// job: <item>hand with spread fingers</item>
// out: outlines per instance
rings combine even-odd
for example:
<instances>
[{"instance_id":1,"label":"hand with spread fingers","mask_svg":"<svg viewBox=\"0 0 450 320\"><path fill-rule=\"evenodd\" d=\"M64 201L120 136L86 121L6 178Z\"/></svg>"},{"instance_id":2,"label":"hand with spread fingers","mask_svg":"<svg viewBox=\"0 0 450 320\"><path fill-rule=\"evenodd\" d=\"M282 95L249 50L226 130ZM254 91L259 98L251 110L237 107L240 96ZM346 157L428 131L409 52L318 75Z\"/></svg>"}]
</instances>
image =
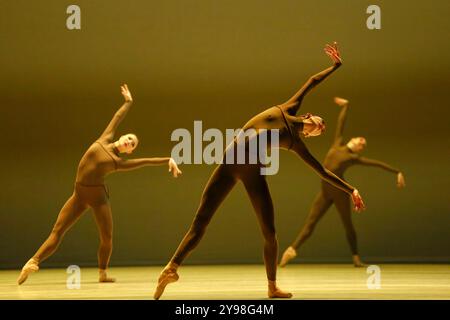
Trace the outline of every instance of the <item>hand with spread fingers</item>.
<instances>
[{"instance_id":1,"label":"hand with spread fingers","mask_svg":"<svg viewBox=\"0 0 450 320\"><path fill-rule=\"evenodd\" d=\"M334 65L341 65L342 63L342 59L340 55L340 53L337 46L337 42L334 42L332 45L328 44L327 43L324 49L325 53L333 60Z\"/></svg>"},{"instance_id":2,"label":"hand with spread fingers","mask_svg":"<svg viewBox=\"0 0 450 320\"><path fill-rule=\"evenodd\" d=\"M352 200L354 205L354 209L356 212L360 212L364 210L365 210L365 205L362 198L359 193L358 190L355 189L352 194Z\"/></svg>"}]
</instances>

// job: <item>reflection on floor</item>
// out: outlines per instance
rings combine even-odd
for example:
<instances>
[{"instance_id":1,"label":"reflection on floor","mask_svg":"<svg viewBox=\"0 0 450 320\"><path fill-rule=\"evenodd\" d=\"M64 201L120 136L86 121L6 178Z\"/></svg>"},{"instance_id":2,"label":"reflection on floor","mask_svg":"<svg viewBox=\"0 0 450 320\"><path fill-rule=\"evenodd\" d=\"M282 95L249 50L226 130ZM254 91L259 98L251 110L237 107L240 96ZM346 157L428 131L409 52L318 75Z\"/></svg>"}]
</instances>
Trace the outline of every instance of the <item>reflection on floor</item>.
<instances>
[{"instance_id":1,"label":"reflection on floor","mask_svg":"<svg viewBox=\"0 0 450 320\"><path fill-rule=\"evenodd\" d=\"M294 295L294 299L450 299L450 266L442 264L388 264L380 265L380 278L364 268L357 268L344 264L295 264L278 270L278 283L282 289L291 291ZM38 273L34 274L20 287L16 283L19 270L8 270L0 271L0 299L151 299L161 267L112 267L109 273L119 281L111 284L101 284L97 282L97 268L81 268L81 284L79 289L67 289L67 280L70 276L65 269L41 269ZM211 266L182 266L180 270L180 281L168 286L162 299L267 299L264 265L213 265ZM375 290L378 278L381 288Z\"/></svg>"}]
</instances>

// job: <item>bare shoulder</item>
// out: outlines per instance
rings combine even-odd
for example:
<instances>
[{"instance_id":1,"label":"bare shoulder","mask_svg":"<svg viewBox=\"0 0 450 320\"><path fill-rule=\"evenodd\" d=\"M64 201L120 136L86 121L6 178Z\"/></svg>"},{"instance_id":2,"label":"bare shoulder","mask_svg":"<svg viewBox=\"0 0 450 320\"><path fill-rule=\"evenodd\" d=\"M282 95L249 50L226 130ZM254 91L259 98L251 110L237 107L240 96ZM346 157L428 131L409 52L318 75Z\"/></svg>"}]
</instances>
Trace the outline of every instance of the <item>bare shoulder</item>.
<instances>
[{"instance_id":1,"label":"bare shoulder","mask_svg":"<svg viewBox=\"0 0 450 320\"><path fill-rule=\"evenodd\" d=\"M278 106L282 111L292 116L295 116L296 114L296 110L298 107L300 103L299 101L290 101L292 102L287 102L282 104Z\"/></svg>"}]
</instances>

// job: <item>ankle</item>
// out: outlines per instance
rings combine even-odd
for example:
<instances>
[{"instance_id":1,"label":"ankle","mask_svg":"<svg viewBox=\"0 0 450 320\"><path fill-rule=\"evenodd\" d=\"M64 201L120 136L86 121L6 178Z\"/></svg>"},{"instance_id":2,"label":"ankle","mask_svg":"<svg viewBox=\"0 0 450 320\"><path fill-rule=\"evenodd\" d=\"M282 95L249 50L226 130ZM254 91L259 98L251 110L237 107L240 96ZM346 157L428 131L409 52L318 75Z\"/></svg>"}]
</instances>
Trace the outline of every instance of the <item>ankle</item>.
<instances>
[{"instance_id":1,"label":"ankle","mask_svg":"<svg viewBox=\"0 0 450 320\"><path fill-rule=\"evenodd\" d=\"M164 269L165 270L176 272L179 266L180 265L172 261L168 263Z\"/></svg>"},{"instance_id":2,"label":"ankle","mask_svg":"<svg viewBox=\"0 0 450 320\"><path fill-rule=\"evenodd\" d=\"M37 259L33 258L30 259L25 263L24 268L26 267L28 268L34 266L39 267L39 261Z\"/></svg>"},{"instance_id":3,"label":"ankle","mask_svg":"<svg viewBox=\"0 0 450 320\"><path fill-rule=\"evenodd\" d=\"M268 280L268 287L269 291L275 291L277 289L276 280Z\"/></svg>"}]
</instances>

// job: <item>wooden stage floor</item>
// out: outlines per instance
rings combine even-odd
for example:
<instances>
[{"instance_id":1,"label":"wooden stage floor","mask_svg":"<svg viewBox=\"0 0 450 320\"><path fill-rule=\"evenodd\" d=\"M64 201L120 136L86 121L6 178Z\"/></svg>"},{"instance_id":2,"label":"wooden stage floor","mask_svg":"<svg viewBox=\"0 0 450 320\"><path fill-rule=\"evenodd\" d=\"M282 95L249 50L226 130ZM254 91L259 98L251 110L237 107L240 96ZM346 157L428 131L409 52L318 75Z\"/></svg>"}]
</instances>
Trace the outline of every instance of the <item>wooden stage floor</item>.
<instances>
[{"instance_id":1,"label":"wooden stage floor","mask_svg":"<svg viewBox=\"0 0 450 320\"><path fill-rule=\"evenodd\" d=\"M381 269L381 289L368 289L367 284L368 275L365 268L355 268L347 264L295 264L278 270L278 283L282 289L289 290L294 294L294 299L450 299L450 265L440 264L386 264L378 265ZM15 285L19 270L8 270L0 271L0 299L151 299L161 267L115 267L110 270L110 275L117 278L117 283L101 284L97 282L97 268L81 268L81 289L70 289L66 287L67 274L65 269L43 269L33 275L21 286ZM266 286L264 265L212 265L210 266L183 266L180 270L180 281L168 286L162 298L174 300L183 299L266 299Z\"/></svg>"}]
</instances>

